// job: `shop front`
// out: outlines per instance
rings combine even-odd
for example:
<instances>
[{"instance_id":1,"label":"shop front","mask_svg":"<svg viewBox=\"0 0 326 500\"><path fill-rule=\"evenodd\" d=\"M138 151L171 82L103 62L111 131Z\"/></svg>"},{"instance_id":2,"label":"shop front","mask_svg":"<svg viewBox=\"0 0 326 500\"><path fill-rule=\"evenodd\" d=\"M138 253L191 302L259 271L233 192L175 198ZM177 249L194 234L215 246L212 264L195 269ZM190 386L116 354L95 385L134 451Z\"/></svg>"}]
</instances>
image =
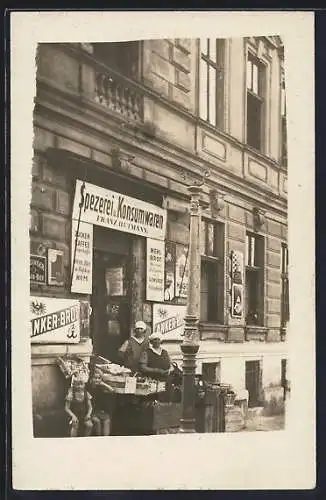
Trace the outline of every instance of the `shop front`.
<instances>
[{"instance_id":1,"label":"shop front","mask_svg":"<svg viewBox=\"0 0 326 500\"><path fill-rule=\"evenodd\" d=\"M160 206L161 194L112 174L96 176L95 168L88 167L87 177L91 182L83 181L82 168L63 171L66 160L60 164L40 162L37 177L33 179L33 194L31 206L30 309L30 327L34 424L47 419L52 422L56 414L64 409L65 397L70 382L59 369L58 360L75 358L88 366L94 354L115 363L121 363L117 350L130 336L136 320L145 320L150 334L152 302L164 300L164 245L166 230L166 210ZM44 196L51 193L51 204ZM144 201L141 197L145 199L149 191L149 201Z\"/></svg>"}]
</instances>

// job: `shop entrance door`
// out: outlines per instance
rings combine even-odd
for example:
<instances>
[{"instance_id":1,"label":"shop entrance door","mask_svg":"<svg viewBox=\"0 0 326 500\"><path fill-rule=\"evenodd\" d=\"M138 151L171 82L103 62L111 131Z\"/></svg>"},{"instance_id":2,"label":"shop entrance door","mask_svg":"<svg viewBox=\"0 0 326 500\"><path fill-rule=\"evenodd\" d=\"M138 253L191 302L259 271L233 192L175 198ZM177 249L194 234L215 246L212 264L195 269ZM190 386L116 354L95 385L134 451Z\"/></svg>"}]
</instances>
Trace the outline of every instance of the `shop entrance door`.
<instances>
[{"instance_id":1,"label":"shop entrance door","mask_svg":"<svg viewBox=\"0 0 326 500\"><path fill-rule=\"evenodd\" d=\"M260 392L261 379L260 372L260 360L255 360L253 361L246 361L245 368L245 380L246 388L249 394L248 407L254 407L259 406Z\"/></svg>"},{"instance_id":2,"label":"shop entrance door","mask_svg":"<svg viewBox=\"0 0 326 500\"><path fill-rule=\"evenodd\" d=\"M113 362L119 363L118 350L124 341L129 337L130 327L130 313L131 307L130 300L128 258L126 255L121 255L107 252L100 250L94 250L94 255L92 309L92 330L94 350L95 353L108 359Z\"/></svg>"}]
</instances>

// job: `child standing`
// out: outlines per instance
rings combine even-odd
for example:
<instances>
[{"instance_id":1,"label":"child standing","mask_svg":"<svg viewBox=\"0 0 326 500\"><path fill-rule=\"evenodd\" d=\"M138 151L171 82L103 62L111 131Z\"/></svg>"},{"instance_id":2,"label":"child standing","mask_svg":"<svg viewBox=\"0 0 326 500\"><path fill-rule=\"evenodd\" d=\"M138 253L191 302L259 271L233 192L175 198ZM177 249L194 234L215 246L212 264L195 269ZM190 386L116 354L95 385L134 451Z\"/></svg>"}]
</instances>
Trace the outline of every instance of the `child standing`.
<instances>
[{"instance_id":1,"label":"child standing","mask_svg":"<svg viewBox=\"0 0 326 500\"><path fill-rule=\"evenodd\" d=\"M111 431L111 418L110 414L105 411L104 408L106 409L110 406L112 406L113 400L107 393L105 396L105 403L104 400L103 388L111 392L112 390L108 384L103 383L102 378L102 374L100 370L95 369L90 379L89 386L89 390L92 396L93 408L92 420L94 427L95 434L98 436L106 436L110 435ZM108 409L112 412L112 408Z\"/></svg>"},{"instance_id":2,"label":"child standing","mask_svg":"<svg viewBox=\"0 0 326 500\"><path fill-rule=\"evenodd\" d=\"M91 419L92 411L92 397L86 389L85 379L73 377L72 379L71 386L67 393L65 403L65 412L71 417L70 422L70 437L85 436L90 436L93 428L93 423Z\"/></svg>"}]
</instances>

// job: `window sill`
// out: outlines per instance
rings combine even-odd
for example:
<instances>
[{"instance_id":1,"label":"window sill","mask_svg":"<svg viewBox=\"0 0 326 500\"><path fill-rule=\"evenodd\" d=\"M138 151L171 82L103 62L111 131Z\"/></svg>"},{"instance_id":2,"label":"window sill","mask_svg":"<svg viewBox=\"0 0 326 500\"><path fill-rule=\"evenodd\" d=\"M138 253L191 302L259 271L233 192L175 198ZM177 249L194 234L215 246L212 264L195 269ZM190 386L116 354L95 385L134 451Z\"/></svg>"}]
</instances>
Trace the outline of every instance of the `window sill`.
<instances>
[{"instance_id":1,"label":"window sill","mask_svg":"<svg viewBox=\"0 0 326 500\"><path fill-rule=\"evenodd\" d=\"M255 325L246 325L245 330L245 340L248 341L256 341L265 342L267 337L268 332L268 328L263 326Z\"/></svg>"},{"instance_id":2,"label":"window sill","mask_svg":"<svg viewBox=\"0 0 326 500\"><path fill-rule=\"evenodd\" d=\"M200 339L205 341L206 340L212 340L224 342L227 340L228 331L228 327L222 324L215 322L202 321L199 326L200 332Z\"/></svg>"}]
</instances>

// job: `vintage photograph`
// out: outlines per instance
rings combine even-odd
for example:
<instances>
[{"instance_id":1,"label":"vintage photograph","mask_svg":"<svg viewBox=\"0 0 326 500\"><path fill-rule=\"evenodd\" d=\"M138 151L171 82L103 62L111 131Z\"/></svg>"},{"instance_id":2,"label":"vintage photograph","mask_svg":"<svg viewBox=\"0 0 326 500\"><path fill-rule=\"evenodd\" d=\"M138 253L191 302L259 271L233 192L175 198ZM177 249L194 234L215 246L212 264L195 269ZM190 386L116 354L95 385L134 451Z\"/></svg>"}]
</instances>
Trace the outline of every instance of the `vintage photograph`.
<instances>
[{"instance_id":1,"label":"vintage photograph","mask_svg":"<svg viewBox=\"0 0 326 500\"><path fill-rule=\"evenodd\" d=\"M283 38L277 35L224 38L147 39L118 42L38 43L36 57L36 91L33 114L34 132L30 212L30 324L33 437L138 436L178 433L237 433L279 430L286 428L286 406L291 393L287 339L289 315L287 185L287 142L286 81Z\"/></svg>"}]
</instances>

